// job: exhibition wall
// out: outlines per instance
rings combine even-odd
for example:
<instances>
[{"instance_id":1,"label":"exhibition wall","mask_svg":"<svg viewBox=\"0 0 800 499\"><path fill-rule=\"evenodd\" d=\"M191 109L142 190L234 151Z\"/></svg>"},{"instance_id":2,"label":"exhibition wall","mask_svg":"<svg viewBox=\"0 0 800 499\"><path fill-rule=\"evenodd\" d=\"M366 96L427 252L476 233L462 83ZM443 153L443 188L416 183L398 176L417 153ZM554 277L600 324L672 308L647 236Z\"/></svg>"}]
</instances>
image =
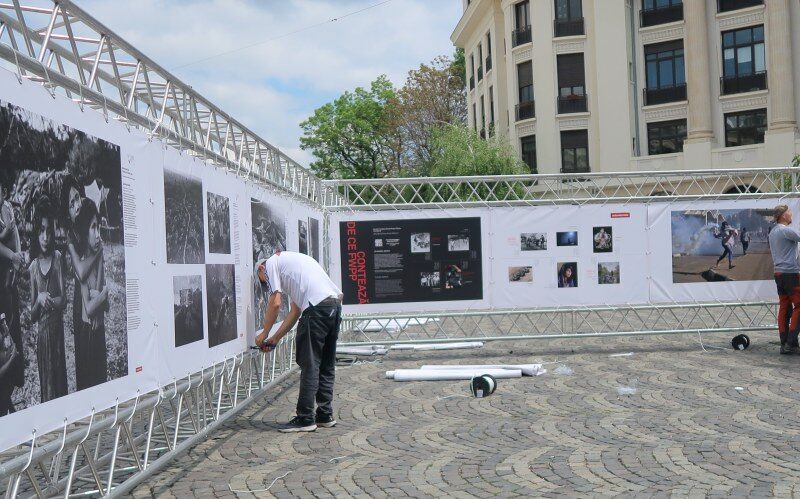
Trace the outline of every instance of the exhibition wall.
<instances>
[{"instance_id":1,"label":"exhibition wall","mask_svg":"<svg viewBox=\"0 0 800 499\"><path fill-rule=\"evenodd\" d=\"M264 299L253 280L253 262L281 250L303 251L319 259L322 252L322 210L280 191L256 186L235 175L172 148L143 133L61 97L54 97L44 87L2 71L0 77L0 310L0 451L30 439L34 431L40 435L208 368L246 351L262 319L256 317Z\"/></svg>"}]
</instances>

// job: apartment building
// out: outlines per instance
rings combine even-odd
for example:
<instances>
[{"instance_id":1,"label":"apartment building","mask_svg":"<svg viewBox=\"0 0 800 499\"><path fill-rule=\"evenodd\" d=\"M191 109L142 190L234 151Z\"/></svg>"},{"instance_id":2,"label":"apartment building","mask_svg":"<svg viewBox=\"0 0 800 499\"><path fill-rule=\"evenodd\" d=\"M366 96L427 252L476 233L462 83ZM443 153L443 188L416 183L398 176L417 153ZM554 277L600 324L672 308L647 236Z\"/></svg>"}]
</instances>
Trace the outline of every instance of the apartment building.
<instances>
[{"instance_id":1,"label":"apartment building","mask_svg":"<svg viewBox=\"0 0 800 499\"><path fill-rule=\"evenodd\" d=\"M800 2L793 0L462 0L464 12L450 39L466 52L469 122L479 134L496 133L506 135L525 163L536 173L565 173L740 168L786 166L800 150L797 122L800 117Z\"/></svg>"}]
</instances>

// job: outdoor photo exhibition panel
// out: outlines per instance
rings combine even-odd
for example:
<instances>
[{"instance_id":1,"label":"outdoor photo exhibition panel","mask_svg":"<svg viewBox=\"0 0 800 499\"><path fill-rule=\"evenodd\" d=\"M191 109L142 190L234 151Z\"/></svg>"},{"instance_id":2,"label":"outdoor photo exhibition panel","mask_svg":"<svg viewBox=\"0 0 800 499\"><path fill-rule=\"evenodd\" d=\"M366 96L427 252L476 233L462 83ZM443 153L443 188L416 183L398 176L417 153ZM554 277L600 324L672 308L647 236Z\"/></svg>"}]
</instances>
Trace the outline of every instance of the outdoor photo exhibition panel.
<instances>
[{"instance_id":1,"label":"outdoor photo exhibition panel","mask_svg":"<svg viewBox=\"0 0 800 499\"><path fill-rule=\"evenodd\" d=\"M489 262L485 249L489 218L487 209L453 209L447 210L401 211L389 213L334 213L330 219L331 247L330 273L334 282L341 283L344 299L344 312L351 313L459 310L488 308L490 303L487 287L486 272Z\"/></svg>"},{"instance_id":2,"label":"outdoor photo exhibition panel","mask_svg":"<svg viewBox=\"0 0 800 499\"><path fill-rule=\"evenodd\" d=\"M651 302L735 302L765 300L773 301L776 297L772 260L767 240L768 233L772 226L772 208L778 204L788 204L795 214L800 208L800 201L793 199L766 198L757 200L729 201L698 201L687 203L655 203L648 207L648 234L651 274Z\"/></svg>"},{"instance_id":3,"label":"outdoor photo exhibition panel","mask_svg":"<svg viewBox=\"0 0 800 499\"><path fill-rule=\"evenodd\" d=\"M242 256L242 206L247 207L248 200L244 182L237 177L212 167L200 160L167 147L164 151L163 175L152 175L155 180L152 190L155 201L156 225L160 231L158 239L158 285L153 291L158 294L159 312L158 329L160 380L178 380L246 350L246 325L243 303L243 280L249 283L249 275Z\"/></svg>"},{"instance_id":4,"label":"outdoor photo exhibition panel","mask_svg":"<svg viewBox=\"0 0 800 499\"><path fill-rule=\"evenodd\" d=\"M0 416L0 450L31 439L34 429L38 435L61 428L67 423L83 418L158 387L155 359L155 317L152 301L145 291L152 286L153 269L150 252L153 241L148 175L160 168L160 154L142 134L129 131L123 124L106 120L102 114L51 94L43 87L0 70L0 246Z\"/></svg>"},{"instance_id":5,"label":"outdoor photo exhibition panel","mask_svg":"<svg viewBox=\"0 0 800 499\"><path fill-rule=\"evenodd\" d=\"M498 208L491 211L492 220L490 238L485 245L490 250L492 302L493 308L527 308L584 305L615 305L648 302L645 229L647 212L645 205L590 205L586 206L555 206Z\"/></svg>"}]
</instances>

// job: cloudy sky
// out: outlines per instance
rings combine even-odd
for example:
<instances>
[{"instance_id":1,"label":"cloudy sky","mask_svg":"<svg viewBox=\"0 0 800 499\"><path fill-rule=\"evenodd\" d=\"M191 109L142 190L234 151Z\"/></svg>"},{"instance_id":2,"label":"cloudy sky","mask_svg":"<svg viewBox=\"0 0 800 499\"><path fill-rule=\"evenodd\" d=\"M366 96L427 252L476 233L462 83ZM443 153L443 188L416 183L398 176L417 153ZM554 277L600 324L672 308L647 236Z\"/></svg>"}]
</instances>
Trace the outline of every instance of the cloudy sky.
<instances>
[{"instance_id":1,"label":"cloudy sky","mask_svg":"<svg viewBox=\"0 0 800 499\"><path fill-rule=\"evenodd\" d=\"M449 37L461 14L461 0L369 0L76 0L78 4L136 47L301 164L307 166L313 157L299 148L300 124L318 107L357 86L364 86L381 74L387 74L397 87L403 83L407 71L442 54L451 55L454 50ZM228 53L199 62L212 55ZM320 23L315 28L295 32Z\"/></svg>"}]
</instances>

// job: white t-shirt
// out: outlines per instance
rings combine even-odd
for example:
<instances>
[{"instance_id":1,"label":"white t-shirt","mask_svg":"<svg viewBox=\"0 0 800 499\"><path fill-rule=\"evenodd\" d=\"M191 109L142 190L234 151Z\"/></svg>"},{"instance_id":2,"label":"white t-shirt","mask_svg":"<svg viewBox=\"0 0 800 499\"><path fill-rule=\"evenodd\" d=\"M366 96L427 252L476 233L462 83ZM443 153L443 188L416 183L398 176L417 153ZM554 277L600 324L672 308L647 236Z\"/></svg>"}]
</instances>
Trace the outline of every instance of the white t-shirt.
<instances>
[{"instance_id":1,"label":"white t-shirt","mask_svg":"<svg viewBox=\"0 0 800 499\"><path fill-rule=\"evenodd\" d=\"M265 272L268 281L269 293L280 292L287 297L303 311L310 306L318 304L327 298L334 297L341 299L343 293L330 279L324 270L314 259L307 255L295 252L282 251L267 259L265 263Z\"/></svg>"}]
</instances>

